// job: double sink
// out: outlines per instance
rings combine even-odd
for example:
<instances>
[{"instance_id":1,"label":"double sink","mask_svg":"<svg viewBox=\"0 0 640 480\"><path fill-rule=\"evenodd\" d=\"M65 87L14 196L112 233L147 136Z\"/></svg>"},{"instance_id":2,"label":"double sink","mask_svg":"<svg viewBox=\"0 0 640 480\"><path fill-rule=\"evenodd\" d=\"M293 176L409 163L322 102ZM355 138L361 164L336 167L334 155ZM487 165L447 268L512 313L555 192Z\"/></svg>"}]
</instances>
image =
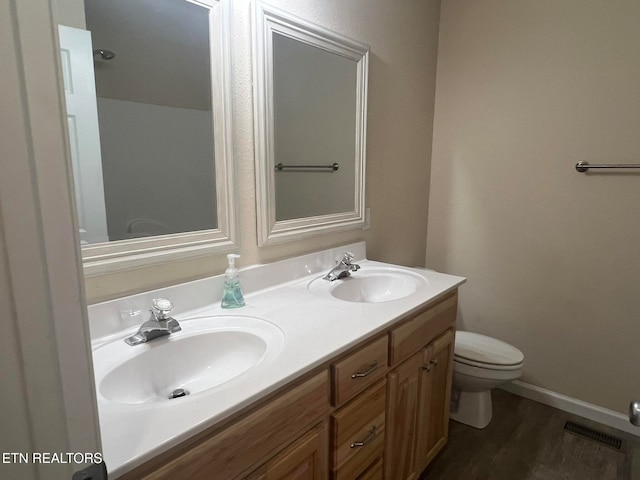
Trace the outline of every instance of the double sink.
<instances>
[{"instance_id":1,"label":"double sink","mask_svg":"<svg viewBox=\"0 0 640 480\"><path fill-rule=\"evenodd\" d=\"M160 403L174 404L204 395L215 394L231 387L241 377L249 373L259 365L263 368L278 357L285 345L285 335L282 329L270 321L254 316L229 314L180 319L181 331L133 347L116 338L95 348L93 354L97 390L102 401L125 405L140 405ZM394 301L414 295L428 284L428 280L408 269L366 265L350 276L330 282L319 276L308 283L308 291L320 298L333 302L377 303Z\"/></svg>"},{"instance_id":2,"label":"double sink","mask_svg":"<svg viewBox=\"0 0 640 480\"><path fill-rule=\"evenodd\" d=\"M264 265L255 265L241 270L241 278L245 291L246 306L233 310L220 309L220 300L225 278L221 275L91 305L89 311L93 350L94 369L103 453L111 478L116 478L233 415L375 334L388 328L408 313L456 288L465 280L461 277L367 260L364 241ZM169 298L177 308L170 315L179 322L182 330L135 346L127 345L123 339L137 332L140 325L150 318L148 310L157 297ZM322 279L347 249L354 253L360 267L349 276L331 282Z\"/></svg>"}]
</instances>

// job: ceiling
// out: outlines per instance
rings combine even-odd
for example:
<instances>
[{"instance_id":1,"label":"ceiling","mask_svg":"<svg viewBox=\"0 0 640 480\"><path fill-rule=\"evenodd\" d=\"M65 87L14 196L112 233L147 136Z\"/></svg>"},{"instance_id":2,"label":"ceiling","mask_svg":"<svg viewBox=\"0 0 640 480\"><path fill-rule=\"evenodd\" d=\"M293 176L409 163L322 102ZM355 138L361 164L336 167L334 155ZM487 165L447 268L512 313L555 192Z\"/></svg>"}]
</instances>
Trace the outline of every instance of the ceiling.
<instances>
[{"instance_id":1,"label":"ceiling","mask_svg":"<svg viewBox=\"0 0 640 480\"><path fill-rule=\"evenodd\" d=\"M113 60L106 61L96 57L95 65L97 92L98 96L130 101L205 110L211 110L211 94L209 42L209 8L183 0L85 0L85 9L87 28L92 34L93 48L113 51L117 55Z\"/></svg>"}]
</instances>

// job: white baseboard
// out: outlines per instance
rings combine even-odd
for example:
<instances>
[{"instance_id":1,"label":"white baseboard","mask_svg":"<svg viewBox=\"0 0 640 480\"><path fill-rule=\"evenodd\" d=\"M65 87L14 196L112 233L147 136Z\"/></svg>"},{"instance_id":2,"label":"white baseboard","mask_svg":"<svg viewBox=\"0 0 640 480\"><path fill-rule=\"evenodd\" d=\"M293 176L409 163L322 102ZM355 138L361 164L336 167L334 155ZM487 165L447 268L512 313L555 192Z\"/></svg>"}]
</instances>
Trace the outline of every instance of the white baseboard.
<instances>
[{"instance_id":1,"label":"white baseboard","mask_svg":"<svg viewBox=\"0 0 640 480\"><path fill-rule=\"evenodd\" d=\"M599 423L636 436L640 436L640 427L636 427L630 423L628 417L621 413L607 409L530 384L517 380L503 385L499 388L506 391L550 406L558 409Z\"/></svg>"}]
</instances>

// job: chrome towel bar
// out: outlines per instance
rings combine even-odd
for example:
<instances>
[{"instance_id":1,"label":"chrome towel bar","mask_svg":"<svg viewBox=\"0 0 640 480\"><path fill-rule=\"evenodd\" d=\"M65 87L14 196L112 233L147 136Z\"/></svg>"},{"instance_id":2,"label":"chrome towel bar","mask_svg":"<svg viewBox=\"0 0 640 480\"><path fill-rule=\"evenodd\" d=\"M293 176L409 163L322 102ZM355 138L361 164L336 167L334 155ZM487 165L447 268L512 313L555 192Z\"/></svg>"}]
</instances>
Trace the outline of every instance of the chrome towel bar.
<instances>
[{"instance_id":1,"label":"chrome towel bar","mask_svg":"<svg viewBox=\"0 0 640 480\"><path fill-rule=\"evenodd\" d=\"M591 169L636 169L640 168L640 164L590 164L585 161L579 161L575 166L577 171L582 173L587 172Z\"/></svg>"},{"instance_id":2,"label":"chrome towel bar","mask_svg":"<svg viewBox=\"0 0 640 480\"><path fill-rule=\"evenodd\" d=\"M330 165L283 165L281 162L274 166L277 171L336 171L340 168L338 163L334 163Z\"/></svg>"}]
</instances>

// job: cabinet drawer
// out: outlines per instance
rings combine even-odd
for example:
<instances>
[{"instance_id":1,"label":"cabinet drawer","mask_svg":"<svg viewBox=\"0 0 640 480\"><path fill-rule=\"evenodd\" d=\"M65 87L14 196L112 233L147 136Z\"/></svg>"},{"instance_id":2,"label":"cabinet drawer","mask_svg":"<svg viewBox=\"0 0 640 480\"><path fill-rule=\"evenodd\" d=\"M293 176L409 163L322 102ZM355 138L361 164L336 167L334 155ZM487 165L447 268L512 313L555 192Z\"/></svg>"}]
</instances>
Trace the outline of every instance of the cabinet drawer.
<instances>
[{"instance_id":1,"label":"cabinet drawer","mask_svg":"<svg viewBox=\"0 0 640 480\"><path fill-rule=\"evenodd\" d=\"M381 458L378 461L359 476L358 475L357 480L383 480L383 462Z\"/></svg>"},{"instance_id":2,"label":"cabinet drawer","mask_svg":"<svg viewBox=\"0 0 640 480\"><path fill-rule=\"evenodd\" d=\"M397 365L426 345L437 336L455 323L457 312L457 292L407 322L393 329L390 333L390 362L391 366Z\"/></svg>"},{"instance_id":3,"label":"cabinet drawer","mask_svg":"<svg viewBox=\"0 0 640 480\"><path fill-rule=\"evenodd\" d=\"M350 403L337 411L331 416L332 430L332 468L334 472L333 480L355 479L379 458L383 455L385 424L386 386L385 378L362 393Z\"/></svg>"},{"instance_id":4,"label":"cabinet drawer","mask_svg":"<svg viewBox=\"0 0 640 480\"><path fill-rule=\"evenodd\" d=\"M300 428L315 421L329 412L329 381L328 374L326 370L284 393L269 403L251 413L228 428L196 445L181 456L160 467L151 474L144 476L145 480L188 478L192 480L217 478L232 479L253 465L258 465L270 457L279 446L284 445L300 434ZM141 478L137 475L130 478Z\"/></svg>"},{"instance_id":5,"label":"cabinet drawer","mask_svg":"<svg viewBox=\"0 0 640 480\"><path fill-rule=\"evenodd\" d=\"M332 398L334 407L344 403L386 375L387 369L388 337L383 337L361 349L331 366L333 391Z\"/></svg>"}]
</instances>

